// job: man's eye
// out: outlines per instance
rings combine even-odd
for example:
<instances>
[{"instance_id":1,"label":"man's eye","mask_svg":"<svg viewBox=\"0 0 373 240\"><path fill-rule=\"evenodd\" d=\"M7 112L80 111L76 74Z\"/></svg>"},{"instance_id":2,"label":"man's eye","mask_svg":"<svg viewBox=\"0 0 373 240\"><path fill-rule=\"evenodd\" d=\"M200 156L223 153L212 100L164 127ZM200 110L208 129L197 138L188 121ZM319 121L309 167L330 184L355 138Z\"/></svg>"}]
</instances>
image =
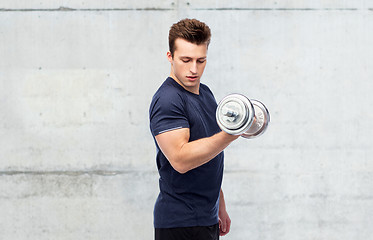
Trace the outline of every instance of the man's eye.
<instances>
[{"instance_id":1,"label":"man's eye","mask_svg":"<svg viewBox=\"0 0 373 240\"><path fill-rule=\"evenodd\" d=\"M181 60L185 63L187 63L191 60Z\"/></svg>"},{"instance_id":2,"label":"man's eye","mask_svg":"<svg viewBox=\"0 0 373 240\"><path fill-rule=\"evenodd\" d=\"M199 63L204 63L206 61L204 60L198 60Z\"/></svg>"}]
</instances>

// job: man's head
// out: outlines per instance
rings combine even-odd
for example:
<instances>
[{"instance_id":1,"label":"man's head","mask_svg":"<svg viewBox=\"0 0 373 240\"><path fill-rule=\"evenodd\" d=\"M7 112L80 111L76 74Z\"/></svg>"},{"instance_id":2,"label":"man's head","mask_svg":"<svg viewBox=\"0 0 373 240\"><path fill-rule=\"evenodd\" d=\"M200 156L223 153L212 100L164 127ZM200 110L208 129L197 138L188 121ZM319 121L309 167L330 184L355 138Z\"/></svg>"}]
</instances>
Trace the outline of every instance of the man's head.
<instances>
[{"instance_id":1,"label":"man's head","mask_svg":"<svg viewBox=\"0 0 373 240\"><path fill-rule=\"evenodd\" d=\"M169 39L170 49L167 54L168 59L171 64L171 77L185 89L196 94L199 94L199 89L200 79L204 71L206 65L207 51L211 36L210 28L206 24L194 19L184 19L172 26L169 35Z\"/></svg>"},{"instance_id":2,"label":"man's head","mask_svg":"<svg viewBox=\"0 0 373 240\"><path fill-rule=\"evenodd\" d=\"M176 48L175 41L179 38L186 40L186 41L197 45L204 44L209 45L211 36L211 32L209 27L206 24L195 19L183 19L177 23L173 24L170 29L169 34L169 50L173 58L174 52Z\"/></svg>"}]
</instances>

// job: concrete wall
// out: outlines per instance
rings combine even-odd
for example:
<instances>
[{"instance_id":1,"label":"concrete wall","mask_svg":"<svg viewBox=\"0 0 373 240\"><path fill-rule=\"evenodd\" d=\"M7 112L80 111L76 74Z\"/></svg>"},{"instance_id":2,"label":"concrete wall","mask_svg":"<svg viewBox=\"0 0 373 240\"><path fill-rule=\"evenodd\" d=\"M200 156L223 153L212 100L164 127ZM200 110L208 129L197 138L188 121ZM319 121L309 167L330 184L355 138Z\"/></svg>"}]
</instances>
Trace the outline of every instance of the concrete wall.
<instances>
[{"instance_id":1,"label":"concrete wall","mask_svg":"<svg viewBox=\"0 0 373 240\"><path fill-rule=\"evenodd\" d=\"M153 239L152 210L158 191L154 144L148 128L148 106L154 92L169 73L169 64L166 59L167 36L170 25L185 17L197 18L209 24L213 34L203 81L210 86L218 100L230 93L237 92L262 100L270 109L272 121L266 134L255 140L238 139L226 151L226 167L223 186L228 210L232 220L231 233L222 239L331 240L365 240L373 238L373 142L373 46L373 3L367 0L351 1L324 0L320 1L187 1L183 0L143 1L40 1L31 0L11 1L1 0L0 8L0 239L12 240L29 239Z\"/></svg>"}]
</instances>

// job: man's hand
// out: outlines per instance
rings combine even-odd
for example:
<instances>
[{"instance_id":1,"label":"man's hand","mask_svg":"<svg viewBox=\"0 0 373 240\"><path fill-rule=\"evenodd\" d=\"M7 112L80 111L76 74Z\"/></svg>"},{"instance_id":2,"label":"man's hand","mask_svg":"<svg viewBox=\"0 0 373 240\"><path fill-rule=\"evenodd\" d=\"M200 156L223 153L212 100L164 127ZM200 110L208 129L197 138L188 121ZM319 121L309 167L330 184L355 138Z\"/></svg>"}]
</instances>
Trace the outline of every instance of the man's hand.
<instances>
[{"instance_id":1,"label":"man's hand","mask_svg":"<svg viewBox=\"0 0 373 240\"><path fill-rule=\"evenodd\" d=\"M218 215L219 219L219 226L220 236L223 236L229 233L230 230L231 220L226 210L225 200L224 199L224 195L222 189L220 191L219 211Z\"/></svg>"},{"instance_id":2,"label":"man's hand","mask_svg":"<svg viewBox=\"0 0 373 240\"><path fill-rule=\"evenodd\" d=\"M219 210L219 224L220 236L223 236L227 234L230 230L231 220L228 214L224 208L223 210Z\"/></svg>"}]
</instances>

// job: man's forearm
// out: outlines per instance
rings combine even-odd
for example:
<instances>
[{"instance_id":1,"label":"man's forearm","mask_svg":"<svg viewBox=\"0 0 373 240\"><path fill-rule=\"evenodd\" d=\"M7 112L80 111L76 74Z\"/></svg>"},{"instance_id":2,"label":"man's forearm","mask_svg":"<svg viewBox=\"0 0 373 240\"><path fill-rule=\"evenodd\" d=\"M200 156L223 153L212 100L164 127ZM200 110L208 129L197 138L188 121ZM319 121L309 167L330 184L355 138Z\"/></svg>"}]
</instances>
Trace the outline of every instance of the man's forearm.
<instances>
[{"instance_id":1,"label":"man's forearm","mask_svg":"<svg viewBox=\"0 0 373 240\"><path fill-rule=\"evenodd\" d=\"M220 193L219 204L219 211L225 211L226 205L225 207L225 202L224 195L222 189L220 189Z\"/></svg>"},{"instance_id":2,"label":"man's forearm","mask_svg":"<svg viewBox=\"0 0 373 240\"><path fill-rule=\"evenodd\" d=\"M190 170L202 165L206 163L212 159L225 149L230 143L240 136L231 135L226 133L222 131L210 137L201 139L183 144L174 160L174 164L179 170L179 172L184 173Z\"/></svg>"}]
</instances>

